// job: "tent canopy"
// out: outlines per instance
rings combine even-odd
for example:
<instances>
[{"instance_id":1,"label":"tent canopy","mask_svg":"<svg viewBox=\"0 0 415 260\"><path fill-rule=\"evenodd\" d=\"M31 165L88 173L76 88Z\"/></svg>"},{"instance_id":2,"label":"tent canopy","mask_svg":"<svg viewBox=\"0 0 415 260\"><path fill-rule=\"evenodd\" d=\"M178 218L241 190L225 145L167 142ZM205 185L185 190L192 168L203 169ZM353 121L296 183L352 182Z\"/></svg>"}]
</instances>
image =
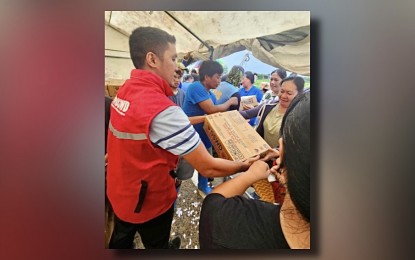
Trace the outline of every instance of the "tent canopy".
<instances>
[{"instance_id":1,"label":"tent canopy","mask_svg":"<svg viewBox=\"0 0 415 260\"><path fill-rule=\"evenodd\" d=\"M140 26L150 26L162 29L176 37L176 47L180 58L190 51L195 59L209 59L211 53L209 49L179 23L181 23L209 46L213 47L213 59L215 60L245 49L250 50L255 57L263 62L275 67L281 68L304 75L310 75L310 11L305 11L173 11L105 11L106 31L106 57L129 57L128 41L122 38L128 37L134 29ZM110 33L114 29L118 34Z\"/></svg>"}]
</instances>

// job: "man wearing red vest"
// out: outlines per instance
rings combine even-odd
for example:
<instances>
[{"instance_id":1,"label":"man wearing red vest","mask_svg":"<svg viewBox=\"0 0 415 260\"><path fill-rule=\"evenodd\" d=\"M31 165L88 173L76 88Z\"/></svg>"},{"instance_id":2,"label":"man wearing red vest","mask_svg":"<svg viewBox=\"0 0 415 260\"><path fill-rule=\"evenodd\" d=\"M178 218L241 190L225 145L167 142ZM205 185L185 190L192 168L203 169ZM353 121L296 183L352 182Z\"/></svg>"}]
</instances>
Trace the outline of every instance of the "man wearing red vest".
<instances>
[{"instance_id":1,"label":"man wearing red vest","mask_svg":"<svg viewBox=\"0 0 415 260\"><path fill-rule=\"evenodd\" d=\"M176 167L178 156L183 156L194 168L208 177L221 177L247 170L256 158L245 162L235 162L212 157L208 152L184 112L167 97L173 95L170 85L173 84L177 55L175 45L175 37L159 29L148 27L140 27L133 31L129 39L130 55L136 69L132 70L131 76L119 90L111 105L111 116L109 126L107 149L108 154L107 177L107 194L115 214L115 224L113 233L110 240L109 248L132 248L135 234L138 231L145 248L180 248L180 238L175 238L173 243L169 243L169 239L173 212L174 202L177 196L174 179L170 174Z\"/></svg>"}]
</instances>

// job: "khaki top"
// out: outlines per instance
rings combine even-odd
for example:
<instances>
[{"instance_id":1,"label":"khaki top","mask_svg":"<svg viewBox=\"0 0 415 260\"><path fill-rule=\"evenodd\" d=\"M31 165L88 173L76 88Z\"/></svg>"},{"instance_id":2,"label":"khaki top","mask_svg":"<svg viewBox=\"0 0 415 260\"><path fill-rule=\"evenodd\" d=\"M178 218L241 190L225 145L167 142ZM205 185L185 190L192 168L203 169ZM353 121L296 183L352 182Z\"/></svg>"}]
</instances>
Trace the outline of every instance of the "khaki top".
<instances>
[{"instance_id":1,"label":"khaki top","mask_svg":"<svg viewBox=\"0 0 415 260\"><path fill-rule=\"evenodd\" d=\"M268 114L265 119L263 124L264 126L264 140L273 148L277 147L279 143L278 142L278 141L280 137L280 129L282 121L284 115L279 112L278 113L279 105L278 103Z\"/></svg>"}]
</instances>

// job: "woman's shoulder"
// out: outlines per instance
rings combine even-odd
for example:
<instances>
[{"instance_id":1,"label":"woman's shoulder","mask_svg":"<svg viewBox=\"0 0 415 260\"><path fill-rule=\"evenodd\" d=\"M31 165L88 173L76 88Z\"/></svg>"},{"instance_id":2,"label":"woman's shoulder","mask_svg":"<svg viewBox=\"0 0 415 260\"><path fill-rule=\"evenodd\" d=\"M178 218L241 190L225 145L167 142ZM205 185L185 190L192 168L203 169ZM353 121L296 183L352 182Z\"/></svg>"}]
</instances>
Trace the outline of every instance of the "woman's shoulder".
<instances>
[{"instance_id":1,"label":"woman's shoulder","mask_svg":"<svg viewBox=\"0 0 415 260\"><path fill-rule=\"evenodd\" d=\"M226 198L219 194L210 194L204 200L200 217L201 245L206 245L205 240L223 248L286 248L278 219L279 217L280 206L258 200L248 199L241 196Z\"/></svg>"},{"instance_id":2,"label":"woman's shoulder","mask_svg":"<svg viewBox=\"0 0 415 260\"><path fill-rule=\"evenodd\" d=\"M265 220L268 217L264 217L266 216L272 216L279 215L280 206L271 203L265 202L259 200L249 199L242 196L235 196L230 198L226 198L220 194L212 193L205 198L203 202L201 215L204 215L206 213L215 219L223 221L224 218L237 218L241 220L246 218L248 222L259 218L257 217L263 215Z\"/></svg>"},{"instance_id":3,"label":"woman's shoulder","mask_svg":"<svg viewBox=\"0 0 415 260\"><path fill-rule=\"evenodd\" d=\"M275 102L273 103L266 103L265 106L273 108L273 107L277 106L279 102Z\"/></svg>"},{"instance_id":4,"label":"woman's shoulder","mask_svg":"<svg viewBox=\"0 0 415 260\"><path fill-rule=\"evenodd\" d=\"M264 115L268 114L271 110L277 106L278 102L276 103L264 104Z\"/></svg>"}]
</instances>

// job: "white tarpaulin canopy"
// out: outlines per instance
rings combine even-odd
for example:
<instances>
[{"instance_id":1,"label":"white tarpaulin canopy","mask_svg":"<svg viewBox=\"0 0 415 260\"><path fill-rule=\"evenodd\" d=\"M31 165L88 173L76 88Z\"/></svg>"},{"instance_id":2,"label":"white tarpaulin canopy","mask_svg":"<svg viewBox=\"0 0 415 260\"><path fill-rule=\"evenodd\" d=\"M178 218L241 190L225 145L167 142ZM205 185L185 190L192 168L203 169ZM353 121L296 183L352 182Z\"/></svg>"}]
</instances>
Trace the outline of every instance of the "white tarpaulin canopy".
<instances>
[{"instance_id":1,"label":"white tarpaulin canopy","mask_svg":"<svg viewBox=\"0 0 415 260\"><path fill-rule=\"evenodd\" d=\"M113 58L129 58L128 37L134 29L140 26L150 26L162 29L176 37L176 47L180 58L192 50L194 59L209 59L211 51L180 24L185 26L201 40L214 49L212 59L217 59L245 49L250 50L255 57L263 62L275 67L281 68L304 75L310 75L310 11L198 11L105 11L106 31L105 51L106 56L106 74L112 69L107 67L117 63L112 63L107 60Z\"/></svg>"}]
</instances>

